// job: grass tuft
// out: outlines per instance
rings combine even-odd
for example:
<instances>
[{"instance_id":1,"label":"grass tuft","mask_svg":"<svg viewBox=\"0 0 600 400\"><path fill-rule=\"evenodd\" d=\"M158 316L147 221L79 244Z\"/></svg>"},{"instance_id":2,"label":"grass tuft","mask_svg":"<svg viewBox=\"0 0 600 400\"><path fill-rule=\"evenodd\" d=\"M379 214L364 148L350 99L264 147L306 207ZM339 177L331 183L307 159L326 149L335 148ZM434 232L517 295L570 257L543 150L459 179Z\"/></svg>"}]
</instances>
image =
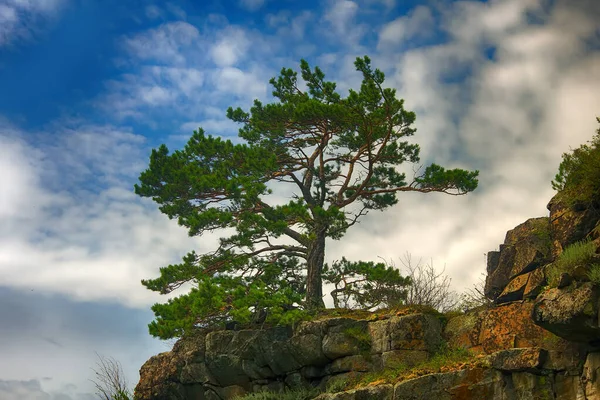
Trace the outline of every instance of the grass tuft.
<instances>
[{"instance_id":1,"label":"grass tuft","mask_svg":"<svg viewBox=\"0 0 600 400\"><path fill-rule=\"evenodd\" d=\"M584 240L574 243L566 248L564 250L553 264L550 265L546 272L547 274L547 279L550 287L556 287L561 274L571 272L575 267L583 265L592 261L596 250L596 244L589 239L584 239Z\"/></svg>"}]
</instances>

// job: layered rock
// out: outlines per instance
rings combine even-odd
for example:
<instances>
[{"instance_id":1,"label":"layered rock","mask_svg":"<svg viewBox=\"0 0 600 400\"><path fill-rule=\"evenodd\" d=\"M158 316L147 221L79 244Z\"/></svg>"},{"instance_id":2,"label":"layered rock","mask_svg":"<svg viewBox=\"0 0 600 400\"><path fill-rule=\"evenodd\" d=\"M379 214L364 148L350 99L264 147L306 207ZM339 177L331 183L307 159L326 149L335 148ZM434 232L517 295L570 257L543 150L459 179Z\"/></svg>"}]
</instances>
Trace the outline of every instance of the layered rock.
<instances>
[{"instance_id":1,"label":"layered rock","mask_svg":"<svg viewBox=\"0 0 600 400\"><path fill-rule=\"evenodd\" d=\"M488 257L487 275L485 289L486 296L500 303L522 299L531 276L530 272L547 263L551 257L550 224L548 217L530 219L522 224L507 232L504 243L500 247L500 252L492 252Z\"/></svg>"},{"instance_id":2,"label":"layered rock","mask_svg":"<svg viewBox=\"0 0 600 400\"><path fill-rule=\"evenodd\" d=\"M546 368L547 352L538 348L524 348L497 352L487 357L491 367L468 368L451 372L430 374L400 382L394 385L386 384L361 388L339 393L319 395L315 400L367 400L375 399L398 400L458 400L467 399L478 400L482 399L491 400L531 399L540 400L594 400L600 398L600 353L591 353L587 356L581 377L571 372Z\"/></svg>"},{"instance_id":3,"label":"layered rock","mask_svg":"<svg viewBox=\"0 0 600 400\"><path fill-rule=\"evenodd\" d=\"M306 386L321 386L334 377L380 370L399 363L410 366L426 360L439 346L442 341L442 326L439 319L430 314L412 314L401 316L389 316L377 321L357 320L349 318L336 318L302 323L295 329L280 327L262 330L254 330L198 332L180 340L171 352L161 354L152 358L142 366L140 373L141 378L136 390L136 399L207 399L211 398L228 399L237 395L265 390L273 391Z\"/></svg>"}]
</instances>

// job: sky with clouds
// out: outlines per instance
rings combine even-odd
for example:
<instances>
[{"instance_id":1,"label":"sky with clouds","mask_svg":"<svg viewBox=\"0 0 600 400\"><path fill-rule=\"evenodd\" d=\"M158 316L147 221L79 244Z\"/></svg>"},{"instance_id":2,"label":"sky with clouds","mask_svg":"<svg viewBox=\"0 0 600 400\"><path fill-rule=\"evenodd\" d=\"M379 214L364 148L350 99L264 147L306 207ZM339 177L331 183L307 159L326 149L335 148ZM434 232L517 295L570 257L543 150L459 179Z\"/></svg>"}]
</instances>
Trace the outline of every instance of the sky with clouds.
<instances>
[{"instance_id":1,"label":"sky with clouds","mask_svg":"<svg viewBox=\"0 0 600 400\"><path fill-rule=\"evenodd\" d=\"M384 213L371 213L341 241L328 243L327 259L399 260L407 252L446 270L458 292L478 281L485 268L484 254L502 242L506 231L529 218L547 215L546 205L553 195L550 183L563 152L592 138L600 110L600 6L596 0L502 0L476 1L424 0L284 0L174 1L0 0L0 321L0 399L80 400L93 398L91 382L97 353L119 359L133 387L141 364L152 355L167 350L169 345L149 337L146 326L152 319L150 305L164 299L143 287L139 280L156 276L159 267L178 262L189 250L209 250L216 237L189 238L185 230L159 212L155 204L132 193L152 149L165 142L171 149L180 148L199 125L211 134L236 140L238 127L224 117L228 106L248 108L254 98L270 101L269 80L283 67L297 68L301 57L322 68L343 95L361 83L352 63L357 56L370 55L374 65L386 73L386 85L396 88L407 109L417 112L415 141L421 145L422 162L480 170L480 188L465 197L403 193L398 205Z\"/></svg>"}]
</instances>

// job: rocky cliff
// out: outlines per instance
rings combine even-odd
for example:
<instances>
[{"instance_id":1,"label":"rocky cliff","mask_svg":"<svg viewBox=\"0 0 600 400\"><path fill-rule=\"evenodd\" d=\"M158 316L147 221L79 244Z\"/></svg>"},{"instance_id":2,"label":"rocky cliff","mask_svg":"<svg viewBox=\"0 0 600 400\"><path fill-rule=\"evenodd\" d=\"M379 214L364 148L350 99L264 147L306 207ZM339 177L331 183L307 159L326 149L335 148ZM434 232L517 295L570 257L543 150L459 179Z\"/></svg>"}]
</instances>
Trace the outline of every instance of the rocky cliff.
<instances>
[{"instance_id":1,"label":"rocky cliff","mask_svg":"<svg viewBox=\"0 0 600 400\"><path fill-rule=\"evenodd\" d=\"M171 351L152 357L140 370L141 379L135 390L136 399L223 400L258 392L283 393L298 389L298 398L353 400L364 399L536 399L587 400L600 399L600 260L597 255L600 245L600 214L591 208L567 206L557 195L549 204L550 217L530 219L508 232L498 251L489 251L485 294L495 302L492 306L452 316L412 309L361 316L332 317L301 323L295 327L278 327L260 330L218 331L198 331L179 340Z\"/></svg>"}]
</instances>

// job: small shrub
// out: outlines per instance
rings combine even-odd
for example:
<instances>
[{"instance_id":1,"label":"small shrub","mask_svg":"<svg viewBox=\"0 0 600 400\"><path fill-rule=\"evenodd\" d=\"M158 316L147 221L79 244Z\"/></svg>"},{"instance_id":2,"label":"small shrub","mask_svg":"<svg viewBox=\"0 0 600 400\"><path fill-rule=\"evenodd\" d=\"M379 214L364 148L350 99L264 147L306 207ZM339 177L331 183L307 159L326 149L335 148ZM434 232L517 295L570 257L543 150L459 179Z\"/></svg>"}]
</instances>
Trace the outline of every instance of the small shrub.
<instances>
[{"instance_id":1,"label":"small shrub","mask_svg":"<svg viewBox=\"0 0 600 400\"><path fill-rule=\"evenodd\" d=\"M590 262L594 257L596 249L596 245L593 241L586 239L566 247L555 262L549 266L546 271L547 277L550 287L556 287L561 274L570 272L576 267Z\"/></svg>"},{"instance_id":2,"label":"small shrub","mask_svg":"<svg viewBox=\"0 0 600 400\"><path fill-rule=\"evenodd\" d=\"M127 383L120 363L112 358L107 358L97 354L98 360L97 365L97 369L93 369L96 379L92 381L96 388L96 395L103 400L131 400L133 397L127 387Z\"/></svg>"}]
</instances>

